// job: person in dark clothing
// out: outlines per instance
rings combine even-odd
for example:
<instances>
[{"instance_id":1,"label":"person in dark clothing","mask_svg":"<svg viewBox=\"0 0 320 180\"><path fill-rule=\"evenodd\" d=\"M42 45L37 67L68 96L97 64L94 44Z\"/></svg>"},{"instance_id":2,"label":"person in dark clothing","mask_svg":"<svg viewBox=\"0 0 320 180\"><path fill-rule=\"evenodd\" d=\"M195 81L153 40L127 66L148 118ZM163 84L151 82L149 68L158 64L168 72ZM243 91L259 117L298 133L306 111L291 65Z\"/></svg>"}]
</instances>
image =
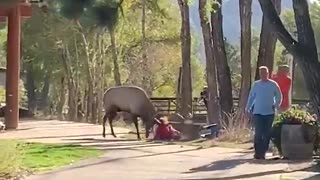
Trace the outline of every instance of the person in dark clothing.
<instances>
[{"instance_id":1,"label":"person in dark clothing","mask_svg":"<svg viewBox=\"0 0 320 180\"><path fill-rule=\"evenodd\" d=\"M208 89L206 85L203 89L203 90L200 94L200 99L203 100L204 103L207 109L208 109L208 103L207 105L208 101L208 91L207 93Z\"/></svg>"}]
</instances>

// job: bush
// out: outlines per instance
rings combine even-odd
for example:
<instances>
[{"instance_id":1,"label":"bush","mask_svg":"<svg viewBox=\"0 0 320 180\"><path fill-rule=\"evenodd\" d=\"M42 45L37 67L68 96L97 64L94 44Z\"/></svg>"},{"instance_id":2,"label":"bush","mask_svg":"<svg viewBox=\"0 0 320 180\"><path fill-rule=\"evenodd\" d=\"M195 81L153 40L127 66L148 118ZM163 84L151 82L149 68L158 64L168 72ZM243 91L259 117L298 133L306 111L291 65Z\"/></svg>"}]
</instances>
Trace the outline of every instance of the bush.
<instances>
[{"instance_id":1,"label":"bush","mask_svg":"<svg viewBox=\"0 0 320 180\"><path fill-rule=\"evenodd\" d=\"M225 120L221 119L220 123L223 129L222 132L219 136L219 141L224 141L238 143L246 143L252 141L253 137L253 133L250 127L249 119L248 118L247 120L245 116L240 117L240 113L235 113L231 114L226 114L227 120L229 122L225 122Z\"/></svg>"},{"instance_id":2,"label":"bush","mask_svg":"<svg viewBox=\"0 0 320 180\"><path fill-rule=\"evenodd\" d=\"M16 176L20 169L20 167L22 159L22 150L19 146L19 143L15 141L9 140L1 140L0 143L0 179L8 179L11 177Z\"/></svg>"},{"instance_id":3,"label":"bush","mask_svg":"<svg viewBox=\"0 0 320 180\"><path fill-rule=\"evenodd\" d=\"M272 129L272 136L271 140L278 150L280 154L282 154L281 147L281 132L282 126L286 124L299 125L303 125L303 132L305 139L306 142L314 142L314 150L317 151L319 144L320 137L319 128L319 124L317 121L316 116L312 115L309 113L305 111L293 108L291 109L278 115L275 120ZM308 129L311 129L315 129L316 134L314 134L310 135Z\"/></svg>"}]
</instances>

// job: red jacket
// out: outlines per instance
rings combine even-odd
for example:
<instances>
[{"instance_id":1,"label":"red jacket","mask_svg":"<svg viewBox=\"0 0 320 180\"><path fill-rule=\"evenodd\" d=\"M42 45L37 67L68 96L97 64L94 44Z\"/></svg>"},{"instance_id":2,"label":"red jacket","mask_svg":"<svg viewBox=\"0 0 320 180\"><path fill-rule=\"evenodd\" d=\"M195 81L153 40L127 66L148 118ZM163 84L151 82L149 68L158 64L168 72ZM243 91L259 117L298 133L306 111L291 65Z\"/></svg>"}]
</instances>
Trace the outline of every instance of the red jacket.
<instances>
[{"instance_id":1,"label":"red jacket","mask_svg":"<svg viewBox=\"0 0 320 180\"><path fill-rule=\"evenodd\" d=\"M169 140L174 139L174 133L175 131L173 127L171 126L173 125L167 124L161 124L163 123L159 124L157 128L156 129L154 139L161 140Z\"/></svg>"},{"instance_id":2,"label":"red jacket","mask_svg":"<svg viewBox=\"0 0 320 180\"><path fill-rule=\"evenodd\" d=\"M280 107L285 109L289 108L289 93L292 81L290 77L286 75L276 74L278 75L273 75L272 79L276 82L277 82L279 86L282 93L283 98Z\"/></svg>"}]
</instances>

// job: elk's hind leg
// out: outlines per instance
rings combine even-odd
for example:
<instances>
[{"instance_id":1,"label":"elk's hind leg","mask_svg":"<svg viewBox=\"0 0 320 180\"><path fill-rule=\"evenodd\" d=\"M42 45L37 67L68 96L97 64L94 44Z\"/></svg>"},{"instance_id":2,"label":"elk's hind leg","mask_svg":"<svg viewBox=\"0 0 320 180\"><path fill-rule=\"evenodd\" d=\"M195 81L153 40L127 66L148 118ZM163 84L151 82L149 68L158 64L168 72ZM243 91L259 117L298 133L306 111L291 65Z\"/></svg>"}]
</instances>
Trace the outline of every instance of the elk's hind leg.
<instances>
[{"instance_id":1,"label":"elk's hind leg","mask_svg":"<svg viewBox=\"0 0 320 180\"><path fill-rule=\"evenodd\" d=\"M105 130L105 124L108 118L108 113L106 112L103 118L103 124L102 122L103 130L102 136L105 138L106 137Z\"/></svg>"},{"instance_id":2,"label":"elk's hind leg","mask_svg":"<svg viewBox=\"0 0 320 180\"><path fill-rule=\"evenodd\" d=\"M134 123L136 129L137 135L137 139L140 140L141 140L140 133L139 134L138 120L138 116L133 115L132 117L131 115L131 118Z\"/></svg>"},{"instance_id":3,"label":"elk's hind leg","mask_svg":"<svg viewBox=\"0 0 320 180\"><path fill-rule=\"evenodd\" d=\"M116 138L118 136L115 135L112 123L113 119L117 116L117 112L115 111L111 111L109 114L108 118L111 131L111 134L114 135L112 136Z\"/></svg>"}]
</instances>

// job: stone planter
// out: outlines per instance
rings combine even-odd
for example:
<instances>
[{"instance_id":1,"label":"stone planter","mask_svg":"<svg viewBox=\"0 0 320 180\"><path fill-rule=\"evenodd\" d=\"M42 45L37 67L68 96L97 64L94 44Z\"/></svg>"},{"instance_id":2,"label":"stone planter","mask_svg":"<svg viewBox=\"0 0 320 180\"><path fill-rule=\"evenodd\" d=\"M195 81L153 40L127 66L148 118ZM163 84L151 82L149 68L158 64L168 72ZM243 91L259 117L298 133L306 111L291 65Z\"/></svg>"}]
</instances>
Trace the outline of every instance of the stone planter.
<instances>
[{"instance_id":1,"label":"stone planter","mask_svg":"<svg viewBox=\"0 0 320 180\"><path fill-rule=\"evenodd\" d=\"M314 145L312 138L316 131L315 129L311 127L307 127L302 125L285 124L282 126L281 133L281 143L282 155L286 158L291 159L289 160L312 159L313 155Z\"/></svg>"}]
</instances>

